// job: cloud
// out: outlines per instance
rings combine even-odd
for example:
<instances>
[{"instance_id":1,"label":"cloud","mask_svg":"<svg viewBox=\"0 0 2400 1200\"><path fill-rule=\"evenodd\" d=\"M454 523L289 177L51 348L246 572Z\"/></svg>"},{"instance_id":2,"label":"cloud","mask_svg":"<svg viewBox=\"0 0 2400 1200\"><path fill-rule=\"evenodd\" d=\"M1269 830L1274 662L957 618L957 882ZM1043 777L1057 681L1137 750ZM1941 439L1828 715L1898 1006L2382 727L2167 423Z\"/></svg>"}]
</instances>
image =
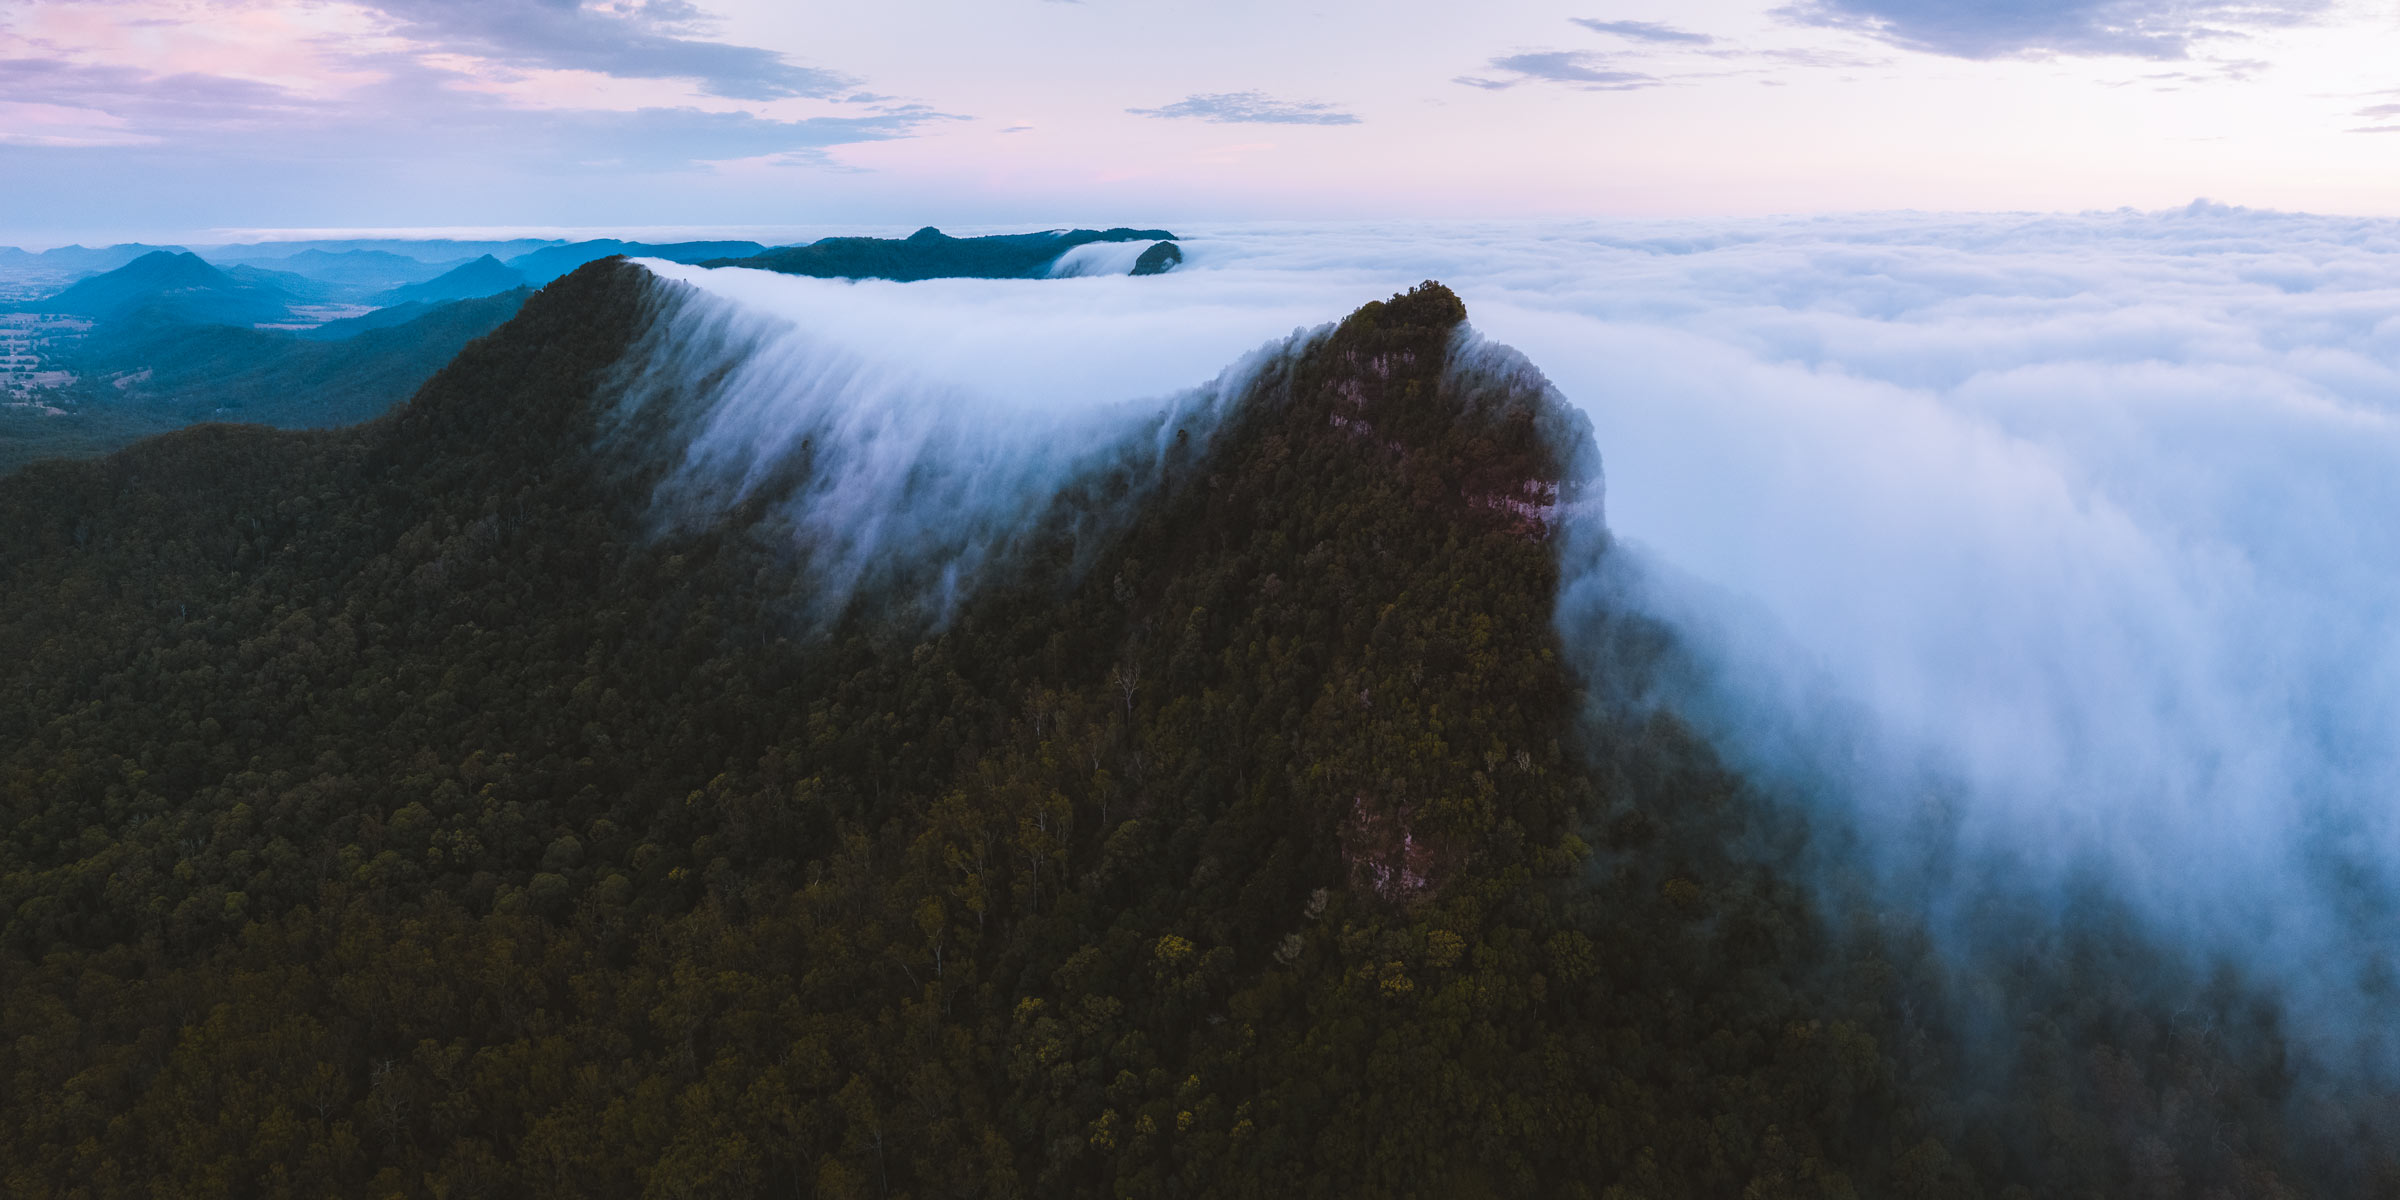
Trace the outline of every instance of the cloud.
<instances>
[{"instance_id":1,"label":"cloud","mask_svg":"<svg viewBox=\"0 0 2400 1200\"><path fill-rule=\"evenodd\" d=\"M213 153L230 166L248 158L316 157L336 161L500 156L531 164L620 163L655 170L782 153L817 154L833 146L908 136L930 121L951 119L920 107L899 106L865 116L832 116L785 120L680 106L609 109L528 110L482 93L454 89L455 76L399 59L386 63L387 78L354 96L320 99L252 81L194 74L152 75L135 69L22 59L0 61L0 90L46 96L54 106L90 114L121 130L146 134L143 145L173 137L177 154Z\"/></svg>"},{"instance_id":2,"label":"cloud","mask_svg":"<svg viewBox=\"0 0 2400 1200\"><path fill-rule=\"evenodd\" d=\"M857 415L935 411L957 394L974 430L1005 412L1063 448L1105 429L1057 422L1198 381L1242 349L1430 276L1458 288L1480 333L1523 350L1594 422L1624 574L1574 576L1561 627L1572 637L1577 604L1606 589L1675 625L1705 676L1671 700L1761 787L1856 833L1853 869L1940 930L1978 896L1950 879L2003 877L2065 918L2081 889L2097 889L2182 953L2274 987L2319 1051L2383 1017L2348 967L2394 948L2376 914L2400 899L2400 570L2400 362L2400 222L2288 216L2205 203L2153 214L1822 217L1811 219L1185 230L1186 267L1153 280L962 281L959 287L800 285L783 318L825 344L757 371L756 421L721 439L716 478L748 479L765 430L823 427L825 401L801 396L817 362L876 363L932 384ZM922 464L914 435L882 444Z\"/></svg>"},{"instance_id":3,"label":"cloud","mask_svg":"<svg viewBox=\"0 0 2400 1200\"><path fill-rule=\"evenodd\" d=\"M1590 18L1570 18L1571 22L1598 33L1613 35L1637 41L1670 45L1709 46L1717 41L1713 37L1657 23L1636 21L1606 21Z\"/></svg>"},{"instance_id":4,"label":"cloud","mask_svg":"<svg viewBox=\"0 0 2400 1200\"><path fill-rule=\"evenodd\" d=\"M1487 90L1502 90L1531 82L1549 82L1591 91L1623 91L1658 86L1664 81L1650 74L1611 68L1604 57L1583 51L1535 51L1497 57L1489 60L1488 69L1499 74L1492 76L1460 76L1455 82Z\"/></svg>"},{"instance_id":5,"label":"cloud","mask_svg":"<svg viewBox=\"0 0 2400 1200\"><path fill-rule=\"evenodd\" d=\"M629 354L617 433L676 464L653 497L662 529L711 524L737 504L771 505L810 575L808 616L834 620L865 586L895 588L893 610L938 624L989 563L1036 523L1061 487L1107 463L1125 466L1139 497L1178 441L1200 446L1257 371L1312 335L1275 335L1258 310L1160 307L1139 294L1158 280L1126 277L1126 261L1114 275L1040 281L938 280L907 284L812 279L734 268L713 270L645 261L662 281L658 323ZM782 465L804 455L809 470L796 485Z\"/></svg>"},{"instance_id":6,"label":"cloud","mask_svg":"<svg viewBox=\"0 0 2400 1200\"><path fill-rule=\"evenodd\" d=\"M1308 125L1351 125L1360 123L1359 117L1325 103L1283 101L1256 91L1233 93L1194 94L1182 100L1157 108L1127 108L1128 113L1158 118L1196 119L1220 123L1303 124Z\"/></svg>"},{"instance_id":7,"label":"cloud","mask_svg":"<svg viewBox=\"0 0 2400 1200\"><path fill-rule=\"evenodd\" d=\"M129 131L152 134L210 129L245 129L275 123L311 106L311 100L279 86L251 80L196 73L155 74L125 66L86 64L57 59L16 58L0 60L0 96L96 114Z\"/></svg>"},{"instance_id":8,"label":"cloud","mask_svg":"<svg viewBox=\"0 0 2400 1200\"><path fill-rule=\"evenodd\" d=\"M2330 0L2005 0L1995 3L1972 0L1801 0L1776 12L1800 24L1852 30L1901 48L1966 59L2053 56L2121 56L2170 61L2188 59L2197 43L2236 36L2247 30L2304 24L2331 8Z\"/></svg>"},{"instance_id":9,"label":"cloud","mask_svg":"<svg viewBox=\"0 0 2400 1200\"><path fill-rule=\"evenodd\" d=\"M755 191L774 167L835 167L837 147L911 137L958 118L754 51L696 38L697 9L654 2L636 6L389 4L402 18L381 34L243 43L223 55L144 57L97 36L84 45L16 41L30 51L0 58L0 172L14 184L9 214L23 237L49 229L85 236L97 226L178 229L210 224L423 223L431 210L475 220L459 204L537 204L554 213L578 210L605 219L670 172L740 173ZM666 85L612 90L639 102L585 107L540 87L507 87L520 70L554 66L670 81ZM158 69L148 64L221 60L227 73ZM631 190L592 195L587 178L614 172ZM273 60L272 83L232 74ZM368 17L345 8L333 15L356 25ZM192 24L159 18L169 35ZM726 95L781 99L772 107ZM638 202L658 209L656 193Z\"/></svg>"},{"instance_id":10,"label":"cloud","mask_svg":"<svg viewBox=\"0 0 2400 1200\"><path fill-rule=\"evenodd\" d=\"M2354 118L2367 122L2367 124L2350 128L2345 132L2374 134L2400 132L2400 103L2381 103L2360 108L2352 114Z\"/></svg>"},{"instance_id":11,"label":"cloud","mask_svg":"<svg viewBox=\"0 0 2400 1200\"><path fill-rule=\"evenodd\" d=\"M776 121L741 112L718 112L687 108L646 108L629 111L580 110L546 116L531 130L513 112L493 122L521 142L530 140L527 151L563 163L622 166L652 170L677 170L709 162L775 156L787 163L819 163L829 148L910 136L923 122L920 116L822 117Z\"/></svg>"},{"instance_id":12,"label":"cloud","mask_svg":"<svg viewBox=\"0 0 2400 1200\"><path fill-rule=\"evenodd\" d=\"M835 96L857 83L846 75L793 63L777 52L690 36L703 26L703 13L682 0L650 0L604 8L569 0L372 0L371 7L395 21L394 33L433 48L490 59L513 66L588 71L621 78L685 80L709 95L752 100Z\"/></svg>"}]
</instances>

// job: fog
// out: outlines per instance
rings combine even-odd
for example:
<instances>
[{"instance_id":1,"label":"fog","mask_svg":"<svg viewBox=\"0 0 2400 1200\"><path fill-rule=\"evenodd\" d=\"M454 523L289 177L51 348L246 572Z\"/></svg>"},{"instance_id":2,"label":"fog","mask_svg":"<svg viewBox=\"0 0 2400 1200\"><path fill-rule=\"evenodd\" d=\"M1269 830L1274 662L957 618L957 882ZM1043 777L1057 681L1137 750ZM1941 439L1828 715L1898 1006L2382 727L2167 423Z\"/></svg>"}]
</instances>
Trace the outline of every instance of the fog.
<instances>
[{"instance_id":1,"label":"fog","mask_svg":"<svg viewBox=\"0 0 2400 1200\"><path fill-rule=\"evenodd\" d=\"M1071 481L1111 465L1129 465L1135 482L1149 479L1177 431L1204 439L1261 364L1306 342L1305 329L1261 339L1256 311L1235 300L1165 309L1138 302L1141 280L850 282L640 260L660 283L659 315L618 387L619 437L659 438L676 461L656 496L660 522L669 529L708 521L755 498L769 502L809 563L811 617L832 621L871 583L890 584L937 626L987 565L1033 525L1048 499Z\"/></svg>"},{"instance_id":2,"label":"fog","mask_svg":"<svg viewBox=\"0 0 2400 1200\"><path fill-rule=\"evenodd\" d=\"M1863 870L1896 879L1937 856L2056 900L2096 879L2173 943L2283 982L2302 1031L2342 1040L2370 1011L2400 844L2400 224L2194 207L2062 217L1897 215L1754 222L1180 229L1187 265L1163 277L853 285L651 265L711 296L719 334L749 345L693 446L684 477L734 489L810 429L860 451L838 490L846 529L992 530L1162 403L1205 416L1239 383L1239 372L1202 387L1242 355L1426 277L1458 289L1479 332L1525 352L1592 420L1608 475L1608 518L1621 546L1604 575L1571 580L1565 609L1604 594L1670 621L1706 666L1704 686L1669 698L1766 786L1856 822Z\"/></svg>"}]
</instances>

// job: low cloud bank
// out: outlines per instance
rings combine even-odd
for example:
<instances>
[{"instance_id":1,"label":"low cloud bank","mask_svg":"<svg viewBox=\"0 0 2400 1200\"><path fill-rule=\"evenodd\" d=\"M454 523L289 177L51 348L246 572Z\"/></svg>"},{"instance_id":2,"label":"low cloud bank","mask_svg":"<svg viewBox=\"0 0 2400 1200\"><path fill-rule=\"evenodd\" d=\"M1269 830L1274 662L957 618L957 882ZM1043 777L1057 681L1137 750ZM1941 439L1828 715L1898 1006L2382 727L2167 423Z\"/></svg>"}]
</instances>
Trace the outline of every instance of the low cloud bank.
<instances>
[{"instance_id":1,"label":"low cloud bank","mask_svg":"<svg viewBox=\"0 0 2400 1200\"><path fill-rule=\"evenodd\" d=\"M2093 886L2201 961L2230 961L2283 990L2296 1030L2320 1052L2351 1055L2372 1039L2394 938L2386 918L2400 887L2400 432L2400 224L2255 213L2202 204L2171 213L2029 218L1867 217L1739 224L1447 230L1421 240L1415 262L1457 285L1482 331L1524 351L1591 415L1609 468L1612 523L1633 552L1583 587L1614 588L1676 624L1710 669L1703 690L1678 700L1739 762L1853 818L1867 862L1936 924L1971 935L1978 887L2046 898L2061 917ZM1354 270L1394 257L1390 248L1272 231L1236 248L1189 242L1197 259Z\"/></svg>"},{"instance_id":2,"label":"low cloud bank","mask_svg":"<svg viewBox=\"0 0 2400 1200\"><path fill-rule=\"evenodd\" d=\"M2168 213L1464 226L1237 227L1185 237L1186 267L1166 277L857 286L653 265L724 303L720 340L792 338L781 357L734 369L693 443L685 475L739 490L765 461L812 436L868 447L838 477L843 527L865 531L852 556L869 562L893 512L927 504L900 531L1004 527L1028 491L1053 485L1138 397L1172 397L1263 342L1428 277L1456 287L1481 333L1522 350L1591 416L1607 468L1617 574L1575 581L1631 598L1678 626L1710 669L1705 688L1678 700L1744 766L1854 820L1863 871L1904 878L1939 925L1950 879L1993 879L2056 904L2095 882L2198 959L2232 961L2283 987L2299 1032L2340 1042L2364 1032L2393 939L2383 918L2400 894L2400 368L2400 223L2291 216L2198 204ZM963 463L958 487L922 488Z\"/></svg>"}]
</instances>

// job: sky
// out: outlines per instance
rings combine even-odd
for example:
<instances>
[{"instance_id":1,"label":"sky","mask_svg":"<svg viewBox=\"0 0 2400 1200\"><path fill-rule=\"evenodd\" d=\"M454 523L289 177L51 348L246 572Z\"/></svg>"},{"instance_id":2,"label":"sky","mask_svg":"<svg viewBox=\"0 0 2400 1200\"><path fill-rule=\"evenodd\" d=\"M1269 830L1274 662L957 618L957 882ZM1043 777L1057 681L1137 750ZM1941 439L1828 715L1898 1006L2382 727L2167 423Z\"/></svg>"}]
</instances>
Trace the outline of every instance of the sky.
<instances>
[{"instance_id":1,"label":"sky","mask_svg":"<svg viewBox=\"0 0 2400 1200\"><path fill-rule=\"evenodd\" d=\"M1114 0L902 0L865 6L744 0L13 0L0 14L0 245L143 238L208 242L297 229L779 229L1254 220L1722 216L1859 211L2066 211L2169 208L2197 198L2290 211L2400 216L2400 4L2384 0L1600 0L1487 4Z\"/></svg>"}]
</instances>

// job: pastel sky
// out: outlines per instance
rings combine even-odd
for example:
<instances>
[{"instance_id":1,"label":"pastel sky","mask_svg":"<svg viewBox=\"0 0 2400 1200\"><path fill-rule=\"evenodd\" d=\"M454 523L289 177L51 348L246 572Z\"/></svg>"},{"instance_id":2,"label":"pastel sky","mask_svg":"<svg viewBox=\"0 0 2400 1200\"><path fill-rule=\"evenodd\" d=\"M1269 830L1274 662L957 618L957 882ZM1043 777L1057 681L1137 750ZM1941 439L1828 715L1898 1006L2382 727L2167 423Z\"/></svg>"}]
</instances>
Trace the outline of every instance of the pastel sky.
<instances>
[{"instance_id":1,"label":"pastel sky","mask_svg":"<svg viewBox=\"0 0 2400 1200\"><path fill-rule=\"evenodd\" d=\"M0 244L145 237L195 240L242 230L401 227L742 227L1436 217L1660 216L1883 210L2161 208L2203 196L2252 207L2400 214L2400 6L2389 0L1526 0L1510 3L1194 0L888 0L868 5L749 0L16 0L0 9Z\"/></svg>"}]
</instances>

